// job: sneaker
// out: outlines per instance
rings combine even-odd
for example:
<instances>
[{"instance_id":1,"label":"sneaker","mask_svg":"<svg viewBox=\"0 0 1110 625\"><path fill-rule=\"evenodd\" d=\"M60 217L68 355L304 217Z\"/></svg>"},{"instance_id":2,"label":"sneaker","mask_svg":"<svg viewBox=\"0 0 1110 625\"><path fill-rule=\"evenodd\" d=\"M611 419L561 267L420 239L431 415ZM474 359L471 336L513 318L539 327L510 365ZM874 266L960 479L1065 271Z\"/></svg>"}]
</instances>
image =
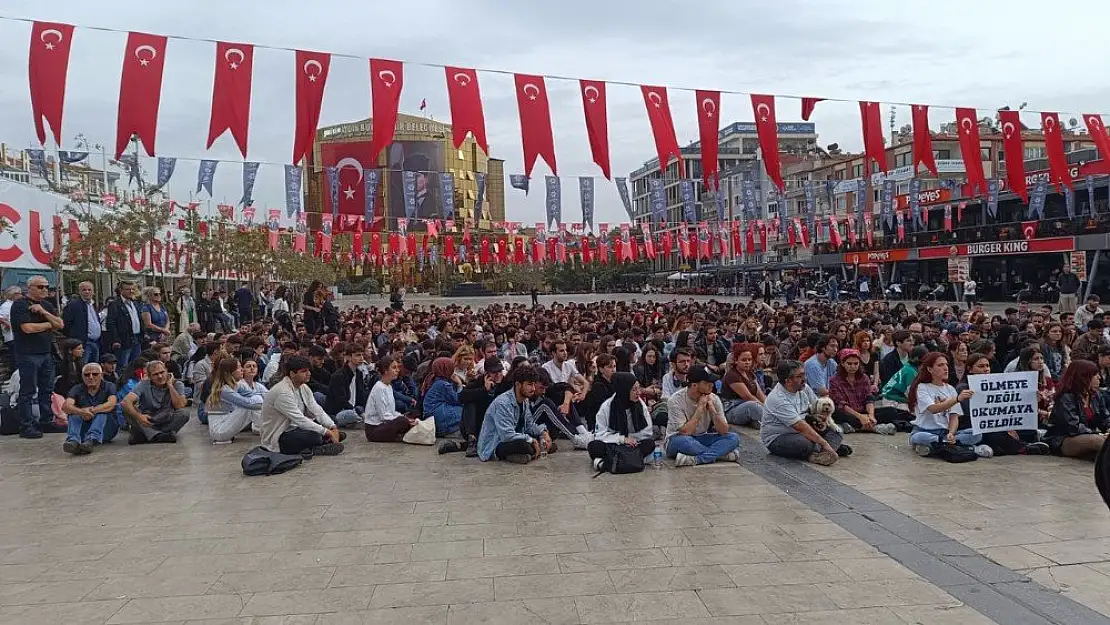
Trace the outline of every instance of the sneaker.
<instances>
[{"instance_id":1,"label":"sneaker","mask_svg":"<svg viewBox=\"0 0 1110 625\"><path fill-rule=\"evenodd\" d=\"M933 447L930 445L918 444L913 445L913 450L918 456L925 457L932 455L933 451Z\"/></svg>"},{"instance_id":2,"label":"sneaker","mask_svg":"<svg viewBox=\"0 0 1110 625\"><path fill-rule=\"evenodd\" d=\"M128 444L133 445L144 444L149 442L145 436L139 428L130 428L129 435Z\"/></svg>"},{"instance_id":3,"label":"sneaker","mask_svg":"<svg viewBox=\"0 0 1110 625\"><path fill-rule=\"evenodd\" d=\"M225 445L232 444L234 441L234 437L228 440L219 440L221 441L213 440L212 443L214 445Z\"/></svg>"},{"instance_id":4,"label":"sneaker","mask_svg":"<svg viewBox=\"0 0 1110 625\"><path fill-rule=\"evenodd\" d=\"M27 439L40 439L43 435L42 431L35 428L25 428L20 431L19 437Z\"/></svg>"},{"instance_id":5,"label":"sneaker","mask_svg":"<svg viewBox=\"0 0 1110 625\"><path fill-rule=\"evenodd\" d=\"M731 462L739 463L740 459L739 454L737 450L734 450L718 458L718 461Z\"/></svg>"},{"instance_id":6,"label":"sneaker","mask_svg":"<svg viewBox=\"0 0 1110 625\"><path fill-rule=\"evenodd\" d=\"M981 458L992 458L994 455L993 449L988 445L979 444L981 445L975 445L973 449L976 455Z\"/></svg>"},{"instance_id":7,"label":"sneaker","mask_svg":"<svg viewBox=\"0 0 1110 625\"><path fill-rule=\"evenodd\" d=\"M439 446L438 453L441 455L449 453L454 453L462 450L457 442L448 440L450 441L446 441Z\"/></svg>"},{"instance_id":8,"label":"sneaker","mask_svg":"<svg viewBox=\"0 0 1110 625\"><path fill-rule=\"evenodd\" d=\"M891 436L894 435L897 431L895 424L891 423L883 423L875 425L874 431L879 434Z\"/></svg>"},{"instance_id":9,"label":"sneaker","mask_svg":"<svg viewBox=\"0 0 1110 625\"><path fill-rule=\"evenodd\" d=\"M48 434L65 433L68 431L68 427L59 425L51 421L38 424L42 433Z\"/></svg>"},{"instance_id":10,"label":"sneaker","mask_svg":"<svg viewBox=\"0 0 1110 625\"><path fill-rule=\"evenodd\" d=\"M93 450L93 445L91 441L86 441L78 444L78 454L84 455L91 454Z\"/></svg>"},{"instance_id":11,"label":"sneaker","mask_svg":"<svg viewBox=\"0 0 1110 625\"><path fill-rule=\"evenodd\" d=\"M341 443L345 441L347 437L347 433L342 431L338 431L339 437L339 442Z\"/></svg>"},{"instance_id":12,"label":"sneaker","mask_svg":"<svg viewBox=\"0 0 1110 625\"><path fill-rule=\"evenodd\" d=\"M76 455L79 454L78 449L79 445L78 441L68 440L63 443L63 452Z\"/></svg>"},{"instance_id":13,"label":"sneaker","mask_svg":"<svg viewBox=\"0 0 1110 625\"><path fill-rule=\"evenodd\" d=\"M848 423L841 423L840 426L842 431L844 435L855 433L856 429Z\"/></svg>"},{"instance_id":14,"label":"sneaker","mask_svg":"<svg viewBox=\"0 0 1110 625\"><path fill-rule=\"evenodd\" d=\"M340 454L344 449L343 443L326 443L312 448L313 455L326 456L335 456Z\"/></svg>"},{"instance_id":15,"label":"sneaker","mask_svg":"<svg viewBox=\"0 0 1110 625\"><path fill-rule=\"evenodd\" d=\"M604 459L602 458L595 458L592 462L592 466L595 471L603 471Z\"/></svg>"},{"instance_id":16,"label":"sneaker","mask_svg":"<svg viewBox=\"0 0 1110 625\"><path fill-rule=\"evenodd\" d=\"M572 438L573 449L586 449L589 443L593 440L593 436L589 433L582 434L575 434Z\"/></svg>"},{"instance_id":17,"label":"sneaker","mask_svg":"<svg viewBox=\"0 0 1110 625\"><path fill-rule=\"evenodd\" d=\"M532 460L532 456L527 454L508 454L505 459L505 461L516 464L528 464Z\"/></svg>"},{"instance_id":18,"label":"sneaker","mask_svg":"<svg viewBox=\"0 0 1110 625\"><path fill-rule=\"evenodd\" d=\"M163 432L155 435L150 441L154 443L158 443L173 444L177 442L177 439L175 434L171 432Z\"/></svg>"},{"instance_id":19,"label":"sneaker","mask_svg":"<svg viewBox=\"0 0 1110 625\"><path fill-rule=\"evenodd\" d=\"M838 447L837 452L838 457L847 457L852 455L853 449L849 445L843 444Z\"/></svg>"},{"instance_id":20,"label":"sneaker","mask_svg":"<svg viewBox=\"0 0 1110 625\"><path fill-rule=\"evenodd\" d=\"M676 455L675 462L675 466L678 467L694 466L697 465L697 460L696 456L679 453Z\"/></svg>"},{"instance_id":21,"label":"sneaker","mask_svg":"<svg viewBox=\"0 0 1110 625\"><path fill-rule=\"evenodd\" d=\"M826 450L822 450L811 454L808 459L811 463L823 466L832 466L838 459L837 454Z\"/></svg>"},{"instance_id":22,"label":"sneaker","mask_svg":"<svg viewBox=\"0 0 1110 625\"><path fill-rule=\"evenodd\" d=\"M1027 455L1048 455L1050 452L1050 448L1045 442L1037 442L1026 444L1022 451Z\"/></svg>"}]
</instances>

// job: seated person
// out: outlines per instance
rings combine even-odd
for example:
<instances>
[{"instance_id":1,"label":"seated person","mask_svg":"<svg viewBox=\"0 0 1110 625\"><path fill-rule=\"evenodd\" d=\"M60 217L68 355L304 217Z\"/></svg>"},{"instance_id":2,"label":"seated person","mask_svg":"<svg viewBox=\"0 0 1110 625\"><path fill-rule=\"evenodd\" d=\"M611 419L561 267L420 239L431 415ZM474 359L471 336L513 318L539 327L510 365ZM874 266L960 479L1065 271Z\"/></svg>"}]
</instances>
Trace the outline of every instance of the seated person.
<instances>
[{"instance_id":1,"label":"seated person","mask_svg":"<svg viewBox=\"0 0 1110 625\"><path fill-rule=\"evenodd\" d=\"M982 444L990 446L995 456L1016 455L1044 455L1050 452L1049 446L1043 442L1025 442L1016 430L1002 432L991 432L982 434ZM982 375L991 373L992 361L983 353L973 353L966 358L965 364L968 375ZM960 402L963 413L960 417L959 430L971 428L969 398ZM955 387L957 392L961 392L970 388L966 379ZM1035 438L1037 432L1031 432Z\"/></svg>"},{"instance_id":2,"label":"seated person","mask_svg":"<svg viewBox=\"0 0 1110 625\"><path fill-rule=\"evenodd\" d=\"M390 356L385 356L378 360L377 366L381 377L374 385L370 393L363 416L365 435L369 442L394 442L401 441L405 433L415 425L418 420L397 411L392 384L394 380L400 373L400 364Z\"/></svg>"},{"instance_id":3,"label":"seated person","mask_svg":"<svg viewBox=\"0 0 1110 625\"><path fill-rule=\"evenodd\" d=\"M462 407L456 390L459 379L455 374L455 364L450 357L438 357L432 363L422 388L423 398L423 418L435 418L437 436L446 436L459 430L462 417Z\"/></svg>"},{"instance_id":4,"label":"seated person","mask_svg":"<svg viewBox=\"0 0 1110 625\"><path fill-rule=\"evenodd\" d=\"M615 447L622 445L636 448L643 457L651 455L655 449L653 426L647 407L640 398L640 386L636 376L629 372L616 372L612 376L613 395L604 401L598 410L593 438L588 444L587 449L595 470L601 470L608 467Z\"/></svg>"},{"instance_id":5,"label":"seated person","mask_svg":"<svg viewBox=\"0 0 1110 625\"><path fill-rule=\"evenodd\" d=\"M829 395L835 403L834 421L842 427L844 433L850 433L854 431L871 432L892 435L897 431L893 423L878 423L875 414L875 406L871 396L872 381L861 372L861 359L859 351L853 348L846 348L839 351L837 373L829 380Z\"/></svg>"},{"instance_id":6,"label":"seated person","mask_svg":"<svg viewBox=\"0 0 1110 625\"><path fill-rule=\"evenodd\" d=\"M1097 366L1089 360L1073 360L1066 368L1060 384L1044 440L1055 455L1077 458L1093 459L1102 448L1110 431L1110 408L1103 393L1099 392L1100 377Z\"/></svg>"},{"instance_id":7,"label":"seated person","mask_svg":"<svg viewBox=\"0 0 1110 625\"><path fill-rule=\"evenodd\" d=\"M182 382L171 379L165 365L158 360L146 364L145 377L126 396L123 401L123 412L130 426L129 444L158 443L176 443L176 433L189 421L189 415L185 410L187 400L184 394L184 387Z\"/></svg>"},{"instance_id":8,"label":"seated person","mask_svg":"<svg viewBox=\"0 0 1110 625\"><path fill-rule=\"evenodd\" d=\"M830 427L820 434L805 418L817 400L817 396L806 383L806 376L802 363L792 360L782 360L777 365L775 375L780 380L768 395L764 407L764 416L760 430L761 442L770 454L788 458L798 459L825 466L831 465L837 461L844 436L835 428Z\"/></svg>"},{"instance_id":9,"label":"seated person","mask_svg":"<svg viewBox=\"0 0 1110 625\"><path fill-rule=\"evenodd\" d=\"M392 386L395 402L395 411L402 413L407 413L415 410L417 406L418 388L414 376L420 363L419 359L414 353L403 357L400 363L400 373L393 382Z\"/></svg>"},{"instance_id":10,"label":"seated person","mask_svg":"<svg viewBox=\"0 0 1110 625\"><path fill-rule=\"evenodd\" d=\"M561 437L572 441L575 448L584 450L592 438L583 421L578 415L574 401L577 391L568 383L552 383L549 372L541 368L537 370L536 390L532 402L532 409L538 423L547 427L548 431L552 438ZM577 373L571 376L571 380L577 379L579 387L584 387L585 379Z\"/></svg>"},{"instance_id":11,"label":"seated person","mask_svg":"<svg viewBox=\"0 0 1110 625\"><path fill-rule=\"evenodd\" d=\"M764 403L766 399L763 389L756 377L756 356L762 348L759 344L751 343L733 344L732 350L723 367L724 373L720 392L720 396L725 412L726 421L732 426L750 426L758 429L762 416Z\"/></svg>"},{"instance_id":12,"label":"seated person","mask_svg":"<svg viewBox=\"0 0 1110 625\"><path fill-rule=\"evenodd\" d=\"M538 423L532 413L531 400L536 391L537 368L529 367L516 367L511 373L509 380L513 385L512 389L497 396L490 405L482 424L478 441L478 457L483 462L495 458L518 464L526 464L539 458L544 447L550 448L551 440L545 426Z\"/></svg>"},{"instance_id":13,"label":"seated person","mask_svg":"<svg viewBox=\"0 0 1110 625\"><path fill-rule=\"evenodd\" d=\"M876 420L881 423L893 423L899 431L909 431L913 427L908 425L914 418L908 406L907 394L922 361L929 352L924 345L913 347L901 369L891 376L881 389L882 399L876 403Z\"/></svg>"},{"instance_id":14,"label":"seated person","mask_svg":"<svg viewBox=\"0 0 1110 625\"><path fill-rule=\"evenodd\" d=\"M94 363L88 363L82 369L82 382L69 389L62 410L68 417L68 430L62 451L75 455L90 454L95 445L111 441L118 432L118 425L115 418L115 409L117 404L115 385L104 381L101 365Z\"/></svg>"},{"instance_id":15,"label":"seated person","mask_svg":"<svg viewBox=\"0 0 1110 625\"><path fill-rule=\"evenodd\" d=\"M922 457L936 454L940 446L956 444L973 447L978 457L993 457L993 451L988 445L980 445L981 435L973 433L971 429L959 429L960 416L964 413L960 402L969 398L974 394L970 389L958 392L948 382L948 370L947 355L942 352L930 352L922 361L919 374L911 384L908 394L908 406L915 416L909 441L916 453Z\"/></svg>"},{"instance_id":16,"label":"seated person","mask_svg":"<svg viewBox=\"0 0 1110 625\"><path fill-rule=\"evenodd\" d=\"M594 376L592 384L584 400L579 404L579 413L590 430L594 429L597 412L602 404L614 394L611 384L612 377L616 372L616 362L612 355L603 353L598 355L596 359L597 374Z\"/></svg>"},{"instance_id":17,"label":"seated person","mask_svg":"<svg viewBox=\"0 0 1110 625\"><path fill-rule=\"evenodd\" d=\"M317 403L323 404L326 398L326 394L329 390L332 373L325 365L328 360L328 354L326 349L319 345L312 345L308 350L308 358L311 368L311 377L309 381L309 386L313 393Z\"/></svg>"},{"instance_id":18,"label":"seated person","mask_svg":"<svg viewBox=\"0 0 1110 625\"><path fill-rule=\"evenodd\" d=\"M667 401L668 422L665 443L667 456L675 459L676 467L710 464L718 460L738 462L739 455L736 451L740 443L739 434L730 431L724 416L724 409L719 397L714 394L714 385L720 378L701 365L690 367L686 379L686 385L673 393Z\"/></svg>"},{"instance_id":19,"label":"seated person","mask_svg":"<svg viewBox=\"0 0 1110 625\"><path fill-rule=\"evenodd\" d=\"M343 450L342 440L346 437L336 427L334 422L316 402L308 385L311 375L311 365L308 359L298 356L290 356L284 360L284 377L268 391L263 403L260 423L262 446L271 451L291 455L299 454L307 456L332 456L340 454Z\"/></svg>"},{"instance_id":20,"label":"seated person","mask_svg":"<svg viewBox=\"0 0 1110 625\"><path fill-rule=\"evenodd\" d=\"M239 389L243 378L243 366L237 358L227 357L221 359L214 374L208 397L205 401L210 435L214 444L233 443L234 436L249 426L260 427L259 423L264 395L250 394L241 394Z\"/></svg>"},{"instance_id":21,"label":"seated person","mask_svg":"<svg viewBox=\"0 0 1110 625\"><path fill-rule=\"evenodd\" d=\"M368 373L362 367L365 355L363 349L356 344L350 343L343 349L344 365L331 375L330 386L323 405L324 410L330 415L339 427L349 427L357 425L368 401L371 386Z\"/></svg>"},{"instance_id":22,"label":"seated person","mask_svg":"<svg viewBox=\"0 0 1110 625\"><path fill-rule=\"evenodd\" d=\"M280 352L272 354L262 375L261 379L262 383L270 387L277 383L283 377L281 367L281 363L284 359L297 354L298 350L297 343L288 341L282 344Z\"/></svg>"},{"instance_id":23,"label":"seated person","mask_svg":"<svg viewBox=\"0 0 1110 625\"><path fill-rule=\"evenodd\" d=\"M496 396L496 387L505 378L503 362L498 358L494 356L485 359L482 363L482 373L468 383L459 395L459 400L463 408L462 413L461 432L466 440L466 457L477 457L477 440L487 410L490 404Z\"/></svg>"},{"instance_id":24,"label":"seated person","mask_svg":"<svg viewBox=\"0 0 1110 625\"><path fill-rule=\"evenodd\" d=\"M113 353L101 354L100 360L100 364L102 368L102 376L104 381L112 384L118 386L117 358Z\"/></svg>"}]
</instances>

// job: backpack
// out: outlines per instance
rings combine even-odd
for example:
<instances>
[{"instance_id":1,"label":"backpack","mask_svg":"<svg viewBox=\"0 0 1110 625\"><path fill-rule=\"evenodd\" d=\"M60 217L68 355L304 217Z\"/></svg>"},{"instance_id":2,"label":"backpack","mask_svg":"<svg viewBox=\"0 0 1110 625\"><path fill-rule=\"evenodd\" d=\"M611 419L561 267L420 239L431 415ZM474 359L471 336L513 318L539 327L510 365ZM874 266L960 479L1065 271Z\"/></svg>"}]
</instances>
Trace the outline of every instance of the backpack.
<instances>
[{"instance_id":1,"label":"backpack","mask_svg":"<svg viewBox=\"0 0 1110 625\"><path fill-rule=\"evenodd\" d=\"M6 392L0 393L0 435L5 436L19 434L21 427L21 419L17 409L12 404L13 396Z\"/></svg>"},{"instance_id":2,"label":"backpack","mask_svg":"<svg viewBox=\"0 0 1110 625\"><path fill-rule=\"evenodd\" d=\"M593 477L596 477L607 470L613 474L625 474L642 472L645 467L643 458L640 453L639 449L619 444L607 444L608 454L602 465L602 469Z\"/></svg>"},{"instance_id":3,"label":"backpack","mask_svg":"<svg viewBox=\"0 0 1110 625\"><path fill-rule=\"evenodd\" d=\"M933 455L950 463L960 463L974 461L978 459L978 457L972 448L966 446L943 443L938 443Z\"/></svg>"},{"instance_id":4,"label":"backpack","mask_svg":"<svg viewBox=\"0 0 1110 625\"><path fill-rule=\"evenodd\" d=\"M271 475L283 473L300 465L304 458L300 455L288 455L269 451L261 446L256 446L245 454L241 462L244 474L248 476Z\"/></svg>"}]
</instances>

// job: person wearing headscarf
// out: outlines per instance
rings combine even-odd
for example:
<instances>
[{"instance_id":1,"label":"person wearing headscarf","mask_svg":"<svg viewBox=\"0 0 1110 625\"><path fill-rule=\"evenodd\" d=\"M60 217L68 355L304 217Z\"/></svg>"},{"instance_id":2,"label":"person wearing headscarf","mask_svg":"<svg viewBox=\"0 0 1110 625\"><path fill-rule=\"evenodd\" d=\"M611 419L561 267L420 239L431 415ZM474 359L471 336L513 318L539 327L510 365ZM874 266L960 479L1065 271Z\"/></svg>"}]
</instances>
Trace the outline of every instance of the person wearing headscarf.
<instances>
[{"instance_id":1,"label":"person wearing headscarf","mask_svg":"<svg viewBox=\"0 0 1110 625\"><path fill-rule=\"evenodd\" d=\"M607 463L612 454L612 449L619 445L626 445L638 449L644 458L653 453L655 446L652 425L647 407L640 398L641 387L635 375L627 372L619 372L612 375L611 384L613 395L602 403L597 412L594 439L588 444L587 449L595 470L601 470Z\"/></svg>"},{"instance_id":2,"label":"person wearing headscarf","mask_svg":"<svg viewBox=\"0 0 1110 625\"><path fill-rule=\"evenodd\" d=\"M423 418L435 418L437 436L445 436L459 430L462 417L462 406L456 389L455 364L451 357L440 357L433 360L421 389L423 397Z\"/></svg>"}]
</instances>

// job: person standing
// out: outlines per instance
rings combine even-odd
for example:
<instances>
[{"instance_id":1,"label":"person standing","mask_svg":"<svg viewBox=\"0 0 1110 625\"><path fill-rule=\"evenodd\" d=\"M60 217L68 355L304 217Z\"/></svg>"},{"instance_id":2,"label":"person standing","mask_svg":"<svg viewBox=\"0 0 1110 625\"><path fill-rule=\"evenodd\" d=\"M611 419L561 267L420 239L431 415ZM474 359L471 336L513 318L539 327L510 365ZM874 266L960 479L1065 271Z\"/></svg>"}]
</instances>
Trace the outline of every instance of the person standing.
<instances>
[{"instance_id":1,"label":"person standing","mask_svg":"<svg viewBox=\"0 0 1110 625\"><path fill-rule=\"evenodd\" d=\"M977 296L977 282L969 277L963 284L963 288L964 298L969 309L973 307L975 304ZM1074 303L1073 305L1072 311L1074 311Z\"/></svg>"},{"instance_id":2,"label":"person standing","mask_svg":"<svg viewBox=\"0 0 1110 625\"><path fill-rule=\"evenodd\" d=\"M52 397L55 382L54 343L53 332L64 328L64 321L56 315L56 308L47 298L49 284L45 277L37 274L28 280L28 296L13 303L11 310L11 322L16 355L15 364L20 376L19 394L17 404L21 421L20 438L39 439L43 433L59 433L67 430L53 422ZM34 418L32 403L37 400L39 408L39 419Z\"/></svg>"},{"instance_id":3,"label":"person standing","mask_svg":"<svg viewBox=\"0 0 1110 625\"><path fill-rule=\"evenodd\" d=\"M144 345L160 342L168 341L171 336L169 314L162 302L161 288L155 287L147 287L144 291L145 301L140 308L140 315L145 337Z\"/></svg>"},{"instance_id":4,"label":"person standing","mask_svg":"<svg viewBox=\"0 0 1110 625\"><path fill-rule=\"evenodd\" d=\"M870 296L870 281L867 276L860 276L858 289L860 301L867 301Z\"/></svg>"},{"instance_id":5,"label":"person standing","mask_svg":"<svg viewBox=\"0 0 1110 625\"><path fill-rule=\"evenodd\" d=\"M141 332L142 328L138 306L134 300L136 290L135 283L128 281L121 281L117 288L117 296L108 306L104 326L104 344L116 355L119 368L126 368L141 352L142 347Z\"/></svg>"},{"instance_id":6,"label":"person standing","mask_svg":"<svg viewBox=\"0 0 1110 625\"><path fill-rule=\"evenodd\" d=\"M839 303L839 283L835 274L831 274L827 282L828 298L830 303Z\"/></svg>"},{"instance_id":7,"label":"person standing","mask_svg":"<svg viewBox=\"0 0 1110 625\"><path fill-rule=\"evenodd\" d=\"M234 299L238 314L239 325L252 323L253 319L253 306L254 296L247 284L243 282L234 294Z\"/></svg>"},{"instance_id":8,"label":"person standing","mask_svg":"<svg viewBox=\"0 0 1110 625\"><path fill-rule=\"evenodd\" d=\"M1073 272L1070 262L1066 262L1063 267L1063 271L1058 280L1058 285L1060 292L1059 300L1060 312L1074 313L1077 308L1077 295L1081 285L1077 275Z\"/></svg>"},{"instance_id":9,"label":"person standing","mask_svg":"<svg viewBox=\"0 0 1110 625\"><path fill-rule=\"evenodd\" d=\"M15 370L14 357L15 352L13 328L11 322L11 309L14 302L22 298L22 289L18 286L10 286L4 292L3 302L0 305L0 332L2 335L4 350L4 363L9 374Z\"/></svg>"},{"instance_id":10,"label":"person standing","mask_svg":"<svg viewBox=\"0 0 1110 625\"><path fill-rule=\"evenodd\" d=\"M100 339L102 331L98 312L95 306L94 288L92 283L86 281L79 284L78 290L80 297L69 300L63 311L62 317L64 324L66 337L80 341L84 346L84 363L99 363L100 357Z\"/></svg>"},{"instance_id":11,"label":"person standing","mask_svg":"<svg viewBox=\"0 0 1110 625\"><path fill-rule=\"evenodd\" d=\"M199 323L196 304L189 287L182 287L179 291L179 296L177 302L178 326L178 333L184 333L188 331L189 326L195 323Z\"/></svg>"},{"instance_id":12,"label":"person standing","mask_svg":"<svg viewBox=\"0 0 1110 625\"><path fill-rule=\"evenodd\" d=\"M537 287L533 286L530 291L531 300L533 309L538 308L538 292Z\"/></svg>"}]
</instances>

